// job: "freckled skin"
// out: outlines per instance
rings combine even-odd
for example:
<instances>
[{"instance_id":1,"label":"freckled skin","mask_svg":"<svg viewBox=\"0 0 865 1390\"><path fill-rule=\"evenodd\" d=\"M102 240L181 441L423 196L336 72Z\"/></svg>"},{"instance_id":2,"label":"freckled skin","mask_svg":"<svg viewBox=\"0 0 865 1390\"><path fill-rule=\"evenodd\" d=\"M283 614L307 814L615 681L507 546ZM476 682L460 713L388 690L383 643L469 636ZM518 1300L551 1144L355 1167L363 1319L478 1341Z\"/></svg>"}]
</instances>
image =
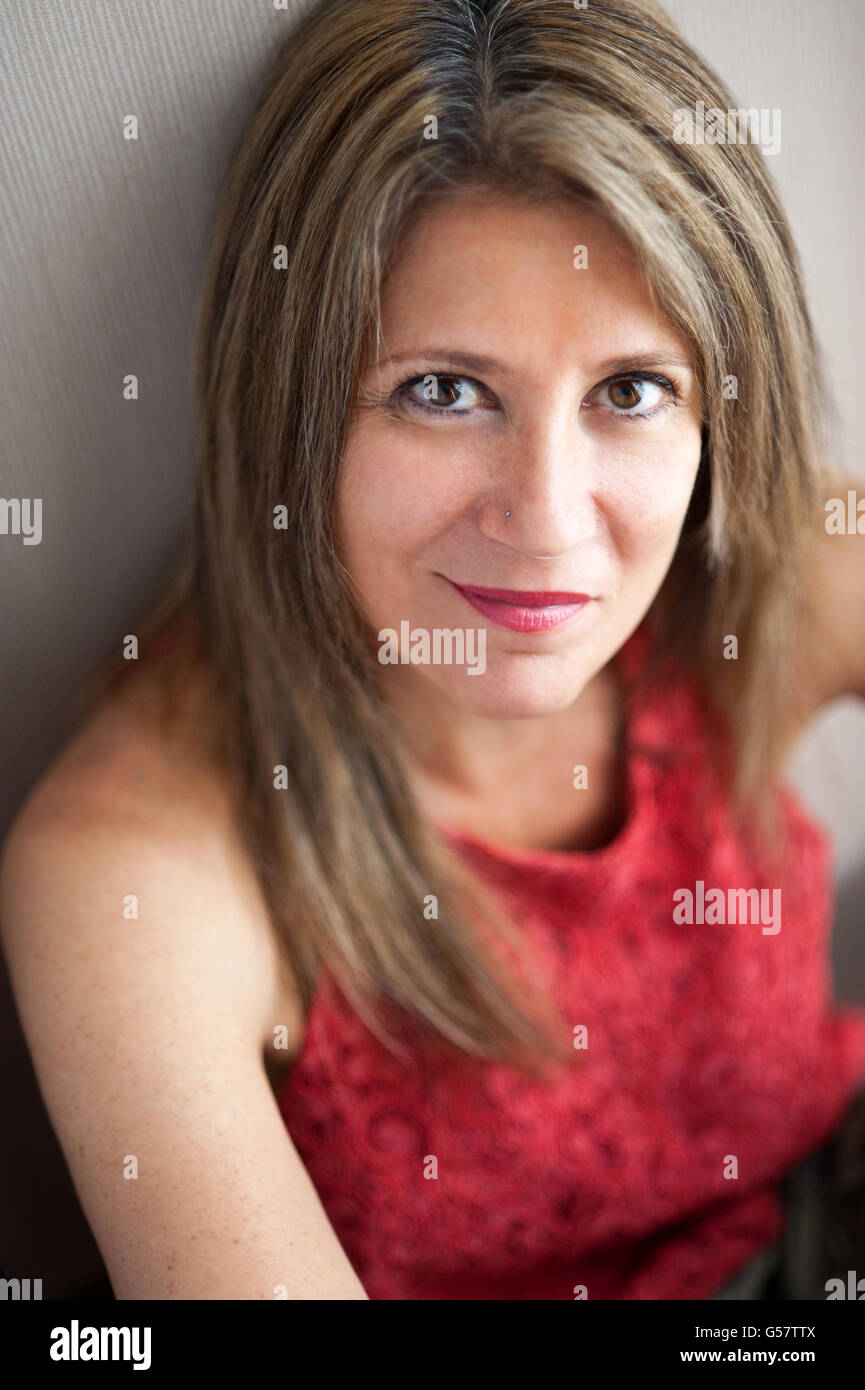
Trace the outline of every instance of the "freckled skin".
<instances>
[{"instance_id":1,"label":"freckled skin","mask_svg":"<svg viewBox=\"0 0 865 1390\"><path fill-rule=\"evenodd\" d=\"M384 409L362 398L355 412L336 494L335 520L338 548L376 632L408 618L414 627L486 627L486 673L470 678L464 666L384 666L384 688L407 719L422 715L439 745L480 718L499 721L499 753L524 736L537 748L540 719L555 737L557 715L568 708L622 645L649 607L670 565L696 478L701 450L701 401L695 377L687 367L653 368L683 388L680 402L648 420L622 420L627 399L597 392L601 363L638 352L688 357L688 346L654 309L634 256L617 232L601 217L570 201L535 207L474 191L435 203L410 232L382 296L383 357L438 344L498 359L509 371L460 369L455 408L492 407L464 418L431 418L404 405ZM485 621L446 580L493 587L587 592L599 598L573 622L540 635L512 632ZM442 371L441 359L423 358L371 368L361 386L380 400L407 377ZM670 398L659 388L643 384L647 409ZM574 269L573 247L588 247L588 269ZM487 727L483 738L491 760L496 757L496 737Z\"/></svg>"}]
</instances>

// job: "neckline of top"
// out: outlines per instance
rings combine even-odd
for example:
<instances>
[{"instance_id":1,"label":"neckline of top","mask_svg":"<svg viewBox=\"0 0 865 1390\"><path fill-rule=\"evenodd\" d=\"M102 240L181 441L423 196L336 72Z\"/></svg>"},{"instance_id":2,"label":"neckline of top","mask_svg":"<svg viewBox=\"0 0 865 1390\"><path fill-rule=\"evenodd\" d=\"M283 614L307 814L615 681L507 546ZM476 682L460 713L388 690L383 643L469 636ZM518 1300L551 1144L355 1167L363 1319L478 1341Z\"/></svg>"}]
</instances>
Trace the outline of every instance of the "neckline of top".
<instances>
[{"instance_id":1,"label":"neckline of top","mask_svg":"<svg viewBox=\"0 0 865 1390\"><path fill-rule=\"evenodd\" d=\"M622 741L625 761L625 815L617 832L611 840L593 849L522 848L493 841L483 836L438 822L435 827L438 834L458 847L501 865L522 869L568 872L580 867L605 865L632 850L636 839L643 834L654 800L654 779L649 762L641 756L643 749L639 738L649 707L641 691L634 695L628 687ZM625 642L612 659L619 667L629 688L646 660L650 639L644 620Z\"/></svg>"}]
</instances>

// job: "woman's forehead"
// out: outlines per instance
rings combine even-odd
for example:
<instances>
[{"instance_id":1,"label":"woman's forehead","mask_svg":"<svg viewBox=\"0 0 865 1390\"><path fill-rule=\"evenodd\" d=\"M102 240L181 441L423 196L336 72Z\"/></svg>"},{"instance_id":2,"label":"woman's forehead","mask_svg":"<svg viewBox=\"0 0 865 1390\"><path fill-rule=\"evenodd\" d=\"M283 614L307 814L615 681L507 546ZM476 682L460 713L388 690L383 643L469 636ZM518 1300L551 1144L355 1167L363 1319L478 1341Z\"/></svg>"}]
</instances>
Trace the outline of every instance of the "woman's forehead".
<instances>
[{"instance_id":1,"label":"woman's forehead","mask_svg":"<svg viewBox=\"0 0 865 1390\"><path fill-rule=\"evenodd\" d=\"M688 354L686 343L659 310L636 257L623 235L600 213L575 200L521 201L485 193L435 201L417 219L381 291L382 338L376 361L453 355L452 349L483 360L503 374L520 369L521 358L571 359L575 347L592 360L649 352Z\"/></svg>"}]
</instances>

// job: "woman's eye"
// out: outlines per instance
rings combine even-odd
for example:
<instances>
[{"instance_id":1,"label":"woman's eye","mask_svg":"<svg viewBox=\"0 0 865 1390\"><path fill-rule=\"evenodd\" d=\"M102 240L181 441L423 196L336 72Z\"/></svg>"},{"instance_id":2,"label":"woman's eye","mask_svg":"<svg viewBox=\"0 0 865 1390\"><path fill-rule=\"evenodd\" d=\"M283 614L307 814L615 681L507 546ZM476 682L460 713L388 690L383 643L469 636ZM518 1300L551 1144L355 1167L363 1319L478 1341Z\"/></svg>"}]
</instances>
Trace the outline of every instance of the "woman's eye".
<instances>
[{"instance_id":1,"label":"woman's eye","mask_svg":"<svg viewBox=\"0 0 865 1390\"><path fill-rule=\"evenodd\" d=\"M414 412L422 412L432 417L476 415L496 408L482 384L472 378L454 373L428 373L407 379L392 391L391 401L407 406ZM598 385L587 401L592 405L600 405L619 419L645 419L661 413L678 400L678 388L665 377L638 376L620 378Z\"/></svg>"},{"instance_id":2,"label":"woman's eye","mask_svg":"<svg viewBox=\"0 0 865 1390\"><path fill-rule=\"evenodd\" d=\"M394 394L398 399L406 401L413 407L434 414L466 414L477 407L482 399L482 393L478 383L467 377L461 376L429 373L422 376L413 378L398 386Z\"/></svg>"},{"instance_id":3,"label":"woman's eye","mask_svg":"<svg viewBox=\"0 0 865 1390\"><path fill-rule=\"evenodd\" d=\"M627 377L606 383L596 389L598 396L596 403L612 409L617 415L641 418L653 414L665 404L673 404L677 392L671 382L643 377Z\"/></svg>"}]
</instances>

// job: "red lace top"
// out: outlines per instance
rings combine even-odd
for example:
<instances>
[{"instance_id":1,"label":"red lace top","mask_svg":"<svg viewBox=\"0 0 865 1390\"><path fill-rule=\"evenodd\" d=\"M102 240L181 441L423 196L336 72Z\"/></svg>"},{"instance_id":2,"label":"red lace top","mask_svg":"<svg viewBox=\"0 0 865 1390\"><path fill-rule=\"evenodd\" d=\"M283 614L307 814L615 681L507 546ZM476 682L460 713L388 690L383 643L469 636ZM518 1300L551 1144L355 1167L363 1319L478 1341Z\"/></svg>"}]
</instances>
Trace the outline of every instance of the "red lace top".
<instances>
[{"instance_id":1,"label":"red lace top","mask_svg":"<svg viewBox=\"0 0 865 1390\"><path fill-rule=\"evenodd\" d=\"M554 1085L532 1081L506 1066L419 1049L410 1067L377 1042L326 974L307 1021L303 1049L277 1095L284 1120L344 1248L371 1299L574 1299L581 1285L590 1299L700 1299L710 1294L783 1228L780 1177L831 1133L865 1073L865 1012L832 1006L828 951L832 903L828 846L786 787L780 796L792 843L782 878L768 879L750 849L731 832L724 805L707 791L700 748L708 723L697 691L685 682L636 704L628 727L629 812L614 841L594 852L530 852L500 847L466 835L452 837L505 900L549 968L563 1016L588 1029L584 1068L566 1069ZM781 929L764 933L769 917L716 924L674 921L674 892L715 889L781 888ZM641 629L619 653L624 667L637 658Z\"/></svg>"}]
</instances>

